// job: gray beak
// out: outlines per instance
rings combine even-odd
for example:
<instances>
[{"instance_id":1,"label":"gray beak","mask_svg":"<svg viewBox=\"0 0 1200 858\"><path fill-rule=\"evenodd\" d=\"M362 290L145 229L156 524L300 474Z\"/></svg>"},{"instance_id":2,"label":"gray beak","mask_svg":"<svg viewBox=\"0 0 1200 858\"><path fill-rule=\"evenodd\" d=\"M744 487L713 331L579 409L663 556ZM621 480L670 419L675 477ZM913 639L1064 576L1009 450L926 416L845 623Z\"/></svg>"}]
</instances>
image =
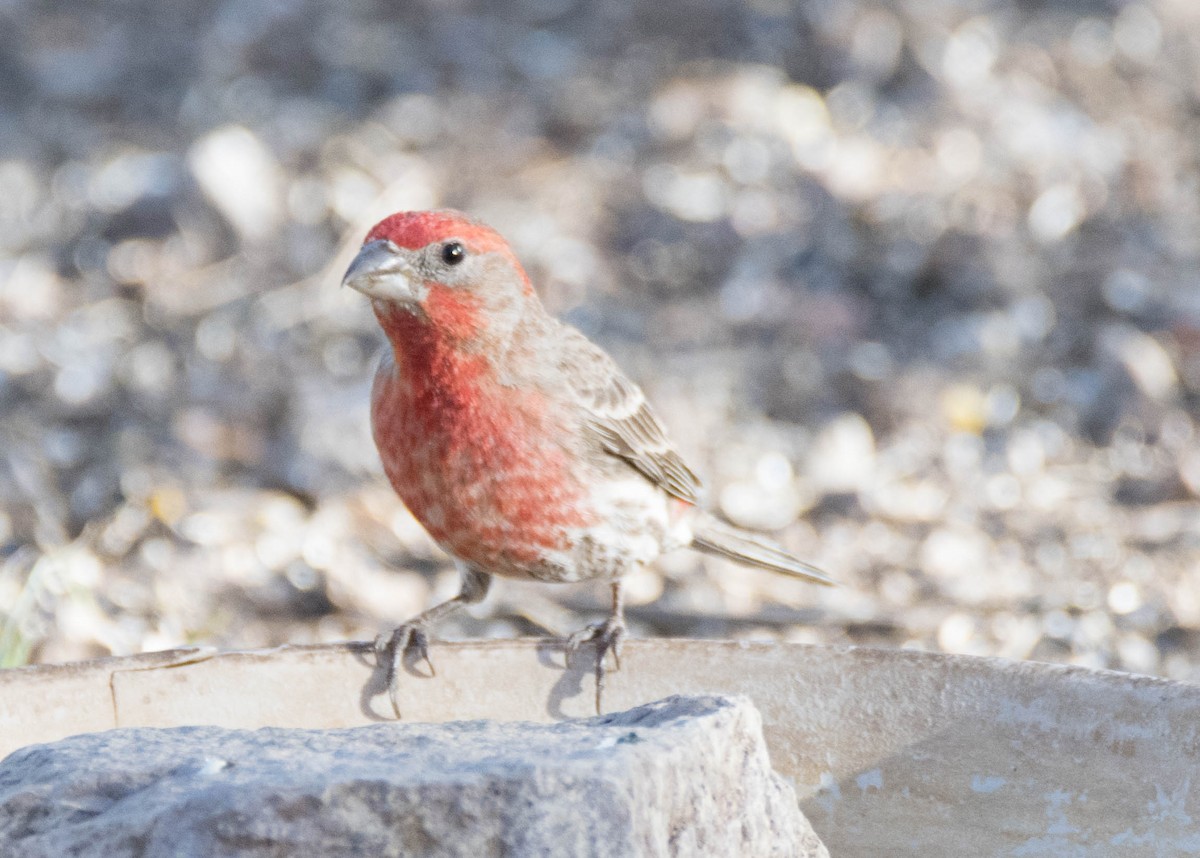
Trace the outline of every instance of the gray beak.
<instances>
[{"instance_id":1,"label":"gray beak","mask_svg":"<svg viewBox=\"0 0 1200 858\"><path fill-rule=\"evenodd\" d=\"M410 300L414 298L414 271L400 249L390 241L380 239L365 243L345 273L341 284L356 290L369 297L393 300Z\"/></svg>"}]
</instances>

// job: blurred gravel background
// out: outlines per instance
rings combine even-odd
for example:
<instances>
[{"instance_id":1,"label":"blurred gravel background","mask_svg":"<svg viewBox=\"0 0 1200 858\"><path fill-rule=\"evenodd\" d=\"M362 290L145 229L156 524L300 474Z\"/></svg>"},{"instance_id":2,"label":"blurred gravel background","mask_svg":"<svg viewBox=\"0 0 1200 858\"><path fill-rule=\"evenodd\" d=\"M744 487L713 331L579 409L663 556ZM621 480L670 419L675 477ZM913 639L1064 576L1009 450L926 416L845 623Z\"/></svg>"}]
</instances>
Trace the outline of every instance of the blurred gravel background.
<instances>
[{"instance_id":1,"label":"blurred gravel background","mask_svg":"<svg viewBox=\"0 0 1200 858\"><path fill-rule=\"evenodd\" d=\"M910 646L1200 678L1200 7L1193 0L1040 2L633 0L417 3L151 0L111 3L0 1L0 651L6 664L122 654L198 641L229 648L368 637L457 590L454 573L384 483L368 433L367 390L381 340L363 299L337 287L352 250L374 219L395 209L451 205L488 219L512 240L550 306L608 348L647 389L726 516L766 530L846 583L831 592L681 552L630 583L632 634L747 637ZM605 608L604 588L502 584L483 608L438 630L445 637L570 631Z\"/></svg>"}]
</instances>

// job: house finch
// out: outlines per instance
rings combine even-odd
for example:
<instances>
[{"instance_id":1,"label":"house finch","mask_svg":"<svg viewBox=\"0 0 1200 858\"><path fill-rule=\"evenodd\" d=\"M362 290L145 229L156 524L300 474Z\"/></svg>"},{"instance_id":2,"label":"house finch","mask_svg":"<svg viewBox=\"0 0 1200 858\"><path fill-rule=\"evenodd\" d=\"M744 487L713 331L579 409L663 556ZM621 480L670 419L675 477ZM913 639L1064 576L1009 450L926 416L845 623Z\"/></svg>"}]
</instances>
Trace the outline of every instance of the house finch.
<instances>
[{"instance_id":1,"label":"house finch","mask_svg":"<svg viewBox=\"0 0 1200 858\"><path fill-rule=\"evenodd\" d=\"M722 522L700 510L701 483L672 444L642 392L601 348L546 312L511 248L495 230L456 211L394 213L372 228L342 282L367 296L390 345L375 376L371 399L372 431L388 480L418 521L459 564L462 592L377 639L375 649L388 666L388 688L396 706L395 678L407 653L428 663L427 628L447 614L484 598L493 575L550 582L611 581L612 610L607 620L570 636L567 643L568 660L584 642L595 641L597 708L603 686L605 653L612 652L617 668L624 629L621 577L672 549L688 547L827 585L827 576L766 540Z\"/></svg>"}]
</instances>

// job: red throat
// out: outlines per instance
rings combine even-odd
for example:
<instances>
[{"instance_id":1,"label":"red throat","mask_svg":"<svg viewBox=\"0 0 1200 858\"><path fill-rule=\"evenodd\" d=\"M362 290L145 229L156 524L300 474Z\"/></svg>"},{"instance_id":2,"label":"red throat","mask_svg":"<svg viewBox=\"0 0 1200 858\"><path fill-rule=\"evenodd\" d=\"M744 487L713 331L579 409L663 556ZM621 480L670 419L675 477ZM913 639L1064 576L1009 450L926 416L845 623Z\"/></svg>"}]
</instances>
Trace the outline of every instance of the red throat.
<instances>
[{"instance_id":1,"label":"red throat","mask_svg":"<svg viewBox=\"0 0 1200 858\"><path fill-rule=\"evenodd\" d=\"M387 306L377 302L375 306L376 317L396 353L397 359L412 352L411 357L419 360L421 351L437 348L446 349L462 348L480 336L485 322L481 304L477 296L431 282L419 315L405 308Z\"/></svg>"}]
</instances>

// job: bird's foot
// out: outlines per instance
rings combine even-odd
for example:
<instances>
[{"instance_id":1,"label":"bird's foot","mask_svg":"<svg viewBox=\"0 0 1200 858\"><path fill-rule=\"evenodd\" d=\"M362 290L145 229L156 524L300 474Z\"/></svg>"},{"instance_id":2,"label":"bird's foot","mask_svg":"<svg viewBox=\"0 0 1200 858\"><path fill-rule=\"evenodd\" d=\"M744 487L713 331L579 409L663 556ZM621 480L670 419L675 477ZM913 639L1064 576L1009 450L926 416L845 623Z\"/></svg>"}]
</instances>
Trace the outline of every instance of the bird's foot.
<instances>
[{"instance_id":1,"label":"bird's foot","mask_svg":"<svg viewBox=\"0 0 1200 858\"><path fill-rule=\"evenodd\" d=\"M412 662L423 661L428 667L430 676L435 676L436 672L428 654L428 636L422 622L410 622L399 626L390 632L379 634L374 643L378 665L386 665L386 682L389 698L396 717L401 718L398 700L398 677L407 657L411 657Z\"/></svg>"},{"instance_id":2,"label":"bird's foot","mask_svg":"<svg viewBox=\"0 0 1200 858\"><path fill-rule=\"evenodd\" d=\"M578 651L583 644L594 641L596 649L595 657L596 707L597 715L602 712L602 696L605 685L606 669L605 663L607 654L611 652L614 663L614 670L620 670L620 654L623 640L626 636L626 626L622 617L614 615L602 623L591 625L571 635L565 643L566 664L570 667Z\"/></svg>"}]
</instances>

